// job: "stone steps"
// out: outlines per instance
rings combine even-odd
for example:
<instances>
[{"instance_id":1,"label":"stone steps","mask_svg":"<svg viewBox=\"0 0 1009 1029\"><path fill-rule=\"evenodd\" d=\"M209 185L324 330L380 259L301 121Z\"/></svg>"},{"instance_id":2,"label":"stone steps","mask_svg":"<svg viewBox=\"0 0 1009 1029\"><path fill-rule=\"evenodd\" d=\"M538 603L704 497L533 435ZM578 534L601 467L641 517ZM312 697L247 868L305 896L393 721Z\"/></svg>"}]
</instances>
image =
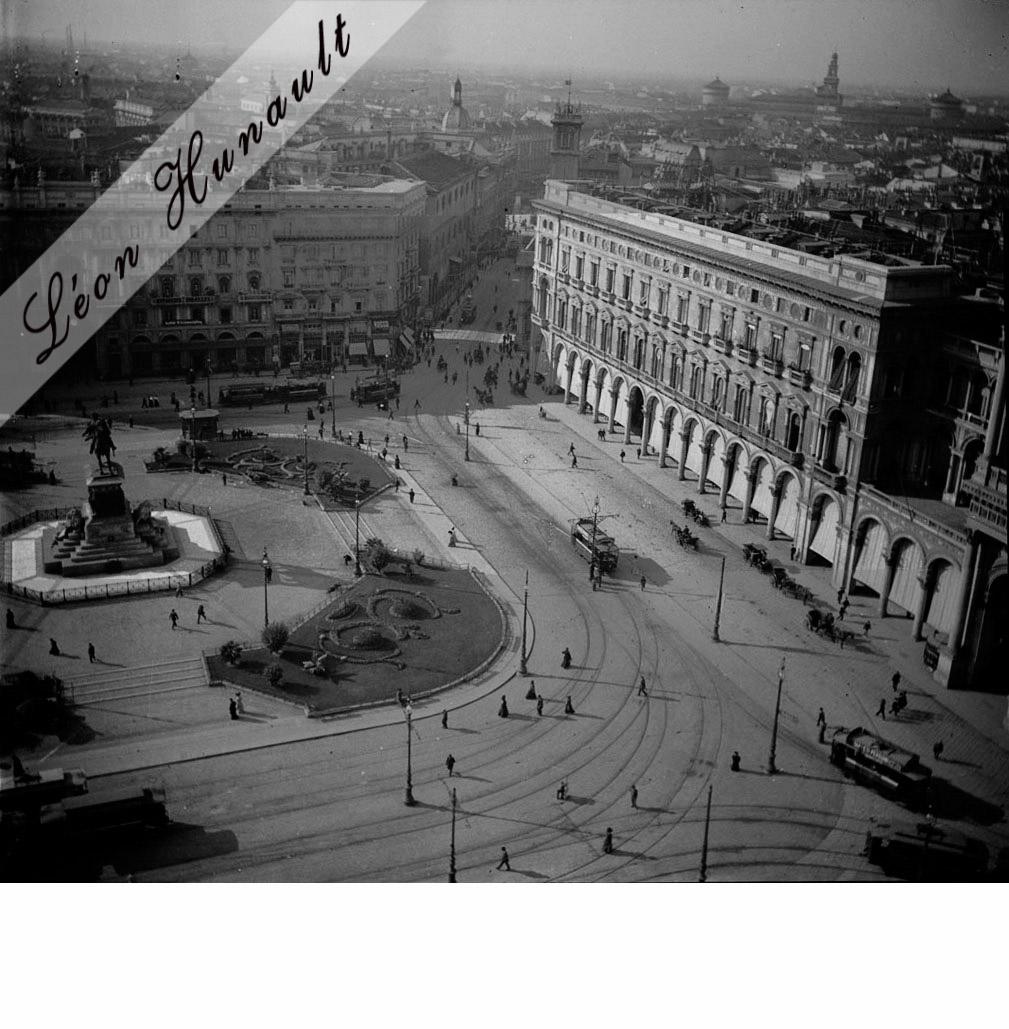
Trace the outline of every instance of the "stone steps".
<instances>
[{"instance_id":1,"label":"stone steps","mask_svg":"<svg viewBox=\"0 0 1009 1029\"><path fill-rule=\"evenodd\" d=\"M207 674L202 658L196 657L163 662L153 665L124 668L102 667L97 671L76 677L72 680L65 680L64 687L74 703L85 704L114 699L125 699L134 696L207 686Z\"/></svg>"}]
</instances>

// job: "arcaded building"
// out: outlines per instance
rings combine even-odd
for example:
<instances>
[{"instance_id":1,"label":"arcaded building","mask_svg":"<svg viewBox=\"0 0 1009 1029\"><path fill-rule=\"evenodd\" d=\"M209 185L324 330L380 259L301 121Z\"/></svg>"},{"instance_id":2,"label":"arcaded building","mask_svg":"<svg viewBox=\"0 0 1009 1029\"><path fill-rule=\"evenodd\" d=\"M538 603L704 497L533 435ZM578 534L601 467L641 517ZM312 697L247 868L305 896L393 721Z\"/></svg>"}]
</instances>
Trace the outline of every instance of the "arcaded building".
<instances>
[{"instance_id":1,"label":"arcaded building","mask_svg":"<svg viewBox=\"0 0 1009 1029\"><path fill-rule=\"evenodd\" d=\"M937 678L951 685L981 684L1004 642L994 619L1004 624L1006 567L1004 443L1004 362L998 336L1002 308L995 302L955 297L951 268L845 255L824 258L681 219L615 204L561 181L548 181L543 200L537 200L532 319L542 361L568 403L637 444L662 467L738 517L758 524L795 562L830 566L834 587L877 598L878 617L902 618Z\"/></svg>"}]
</instances>

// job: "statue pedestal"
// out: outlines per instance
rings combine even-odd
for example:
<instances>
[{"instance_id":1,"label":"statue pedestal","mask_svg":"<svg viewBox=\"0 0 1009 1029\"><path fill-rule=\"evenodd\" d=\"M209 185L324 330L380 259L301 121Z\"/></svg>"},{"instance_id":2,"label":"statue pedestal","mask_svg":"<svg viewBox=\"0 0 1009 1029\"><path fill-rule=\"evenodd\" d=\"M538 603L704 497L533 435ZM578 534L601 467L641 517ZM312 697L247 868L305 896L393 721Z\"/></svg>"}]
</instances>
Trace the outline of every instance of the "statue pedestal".
<instances>
[{"instance_id":1,"label":"statue pedestal","mask_svg":"<svg viewBox=\"0 0 1009 1029\"><path fill-rule=\"evenodd\" d=\"M87 576L160 565L178 556L168 523L150 517L148 505L141 505L136 520L123 493L124 479L122 475L100 473L87 479L88 499L81 507L81 518L71 520L69 530L43 537L46 572L59 572L66 576Z\"/></svg>"}]
</instances>

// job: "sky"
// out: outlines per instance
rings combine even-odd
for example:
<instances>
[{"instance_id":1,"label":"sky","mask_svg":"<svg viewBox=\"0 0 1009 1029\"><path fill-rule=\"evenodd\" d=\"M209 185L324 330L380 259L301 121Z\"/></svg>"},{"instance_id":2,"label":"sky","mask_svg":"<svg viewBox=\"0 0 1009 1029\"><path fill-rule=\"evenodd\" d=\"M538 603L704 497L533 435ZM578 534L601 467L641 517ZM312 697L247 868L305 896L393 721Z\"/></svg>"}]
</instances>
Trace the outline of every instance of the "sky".
<instances>
[{"instance_id":1,"label":"sky","mask_svg":"<svg viewBox=\"0 0 1009 1029\"><path fill-rule=\"evenodd\" d=\"M841 87L875 85L925 96L950 86L957 94L1009 93L1009 2L1005 0L430 0L386 47L381 58L446 71L484 65L489 68L547 72L558 78L643 78L708 79L718 74L725 82L771 80L807 87L822 80L832 49L839 51ZM287 3L280 0L11 0L0 0L1 27L9 32L60 39L71 22L76 40L103 38L123 43L160 40L167 50L208 42L242 48L267 28ZM325 5L334 13L342 8L335 2Z\"/></svg>"}]
</instances>

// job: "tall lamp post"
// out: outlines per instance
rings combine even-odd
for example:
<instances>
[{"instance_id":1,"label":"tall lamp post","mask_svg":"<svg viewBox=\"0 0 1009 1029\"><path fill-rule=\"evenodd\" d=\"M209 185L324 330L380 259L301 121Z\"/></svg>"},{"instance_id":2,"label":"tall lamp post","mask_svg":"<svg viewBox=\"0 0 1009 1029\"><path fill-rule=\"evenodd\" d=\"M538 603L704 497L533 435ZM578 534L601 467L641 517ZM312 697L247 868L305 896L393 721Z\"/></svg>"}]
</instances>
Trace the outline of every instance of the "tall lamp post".
<instances>
[{"instance_id":1,"label":"tall lamp post","mask_svg":"<svg viewBox=\"0 0 1009 1029\"><path fill-rule=\"evenodd\" d=\"M412 705L408 702L404 708L404 712L407 730L407 762L406 777L405 798L404 802L406 806L416 806L416 801L413 794L412 785Z\"/></svg>"},{"instance_id":2,"label":"tall lamp post","mask_svg":"<svg viewBox=\"0 0 1009 1029\"><path fill-rule=\"evenodd\" d=\"M361 568L359 557L360 551L359 535L360 525L359 517L360 509L360 500L356 498L355 503L355 576L359 577L363 574Z\"/></svg>"},{"instance_id":3,"label":"tall lamp post","mask_svg":"<svg viewBox=\"0 0 1009 1029\"><path fill-rule=\"evenodd\" d=\"M785 659L782 658L779 674L778 681L776 702L772 727L772 733L767 768L768 774L773 774L777 771L775 762L776 754L776 741L778 728L781 698L785 665Z\"/></svg>"},{"instance_id":4,"label":"tall lamp post","mask_svg":"<svg viewBox=\"0 0 1009 1029\"><path fill-rule=\"evenodd\" d=\"M205 364L205 368L207 383L206 405L209 409L211 405L211 375L213 371L212 363L208 355Z\"/></svg>"},{"instance_id":5,"label":"tall lamp post","mask_svg":"<svg viewBox=\"0 0 1009 1029\"><path fill-rule=\"evenodd\" d=\"M527 609L528 601L528 570L526 570L523 603L522 634L520 662L520 673L523 675L527 674L526 635Z\"/></svg>"},{"instance_id":6,"label":"tall lamp post","mask_svg":"<svg viewBox=\"0 0 1009 1029\"><path fill-rule=\"evenodd\" d=\"M456 852L455 845L456 823L456 816L457 802L456 789L453 788L451 797L452 803L451 837L450 846L450 861L448 882L453 883L457 883L456 872Z\"/></svg>"},{"instance_id":7,"label":"tall lamp post","mask_svg":"<svg viewBox=\"0 0 1009 1029\"><path fill-rule=\"evenodd\" d=\"M715 617L712 638L714 642L720 642L720 619L722 603L725 563L724 553L721 557L721 565L718 592L716 604Z\"/></svg>"},{"instance_id":8,"label":"tall lamp post","mask_svg":"<svg viewBox=\"0 0 1009 1029\"><path fill-rule=\"evenodd\" d=\"M331 428L332 434L332 439L336 440L335 409L335 373L331 368L331 404L332 424Z\"/></svg>"},{"instance_id":9,"label":"tall lamp post","mask_svg":"<svg viewBox=\"0 0 1009 1029\"><path fill-rule=\"evenodd\" d=\"M308 496L310 492L309 489L308 451L308 428L306 422L304 426L304 495Z\"/></svg>"},{"instance_id":10,"label":"tall lamp post","mask_svg":"<svg viewBox=\"0 0 1009 1029\"><path fill-rule=\"evenodd\" d=\"M465 461L470 461L469 440L470 407L468 399L465 404L465 414L464 418L465 422Z\"/></svg>"},{"instance_id":11,"label":"tall lamp post","mask_svg":"<svg viewBox=\"0 0 1009 1029\"><path fill-rule=\"evenodd\" d=\"M196 442L196 408L194 402L191 407L191 426L190 439L192 455L192 471L196 473L197 467Z\"/></svg>"},{"instance_id":12,"label":"tall lamp post","mask_svg":"<svg viewBox=\"0 0 1009 1029\"><path fill-rule=\"evenodd\" d=\"M708 847L711 805L712 791L712 787L709 785L707 800L702 849L701 862L699 878L699 882L703 883L707 881L707 869Z\"/></svg>"},{"instance_id":13,"label":"tall lamp post","mask_svg":"<svg viewBox=\"0 0 1009 1029\"><path fill-rule=\"evenodd\" d=\"M264 627L268 626L269 622L268 613L268 585L272 577L272 566L269 560L266 547L264 545L263 557L261 562L264 573Z\"/></svg>"}]
</instances>

